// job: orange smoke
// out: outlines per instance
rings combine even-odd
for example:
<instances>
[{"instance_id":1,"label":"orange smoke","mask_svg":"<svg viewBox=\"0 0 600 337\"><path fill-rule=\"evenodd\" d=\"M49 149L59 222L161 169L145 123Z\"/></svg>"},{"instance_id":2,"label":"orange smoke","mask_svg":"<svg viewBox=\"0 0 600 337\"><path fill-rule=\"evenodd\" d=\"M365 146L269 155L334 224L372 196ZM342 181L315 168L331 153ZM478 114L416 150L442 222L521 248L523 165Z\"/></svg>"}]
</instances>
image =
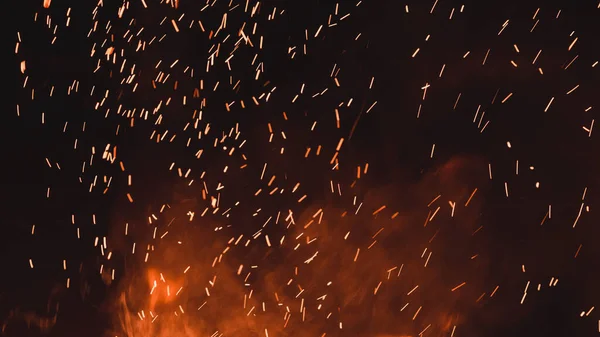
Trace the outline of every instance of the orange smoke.
<instances>
[{"instance_id":1,"label":"orange smoke","mask_svg":"<svg viewBox=\"0 0 600 337\"><path fill-rule=\"evenodd\" d=\"M154 311L157 305L170 303L174 301L176 297L183 289L183 277L179 276L178 278L166 278L164 274L151 267L147 272L147 276L148 286L151 290L149 296L149 304L148 309Z\"/></svg>"},{"instance_id":2,"label":"orange smoke","mask_svg":"<svg viewBox=\"0 0 600 337\"><path fill-rule=\"evenodd\" d=\"M172 205L156 217L168 223L169 235L160 240L141 235L136 240L153 240L149 262L138 261L136 266L144 266L143 271L121 281L127 289L122 299L121 326L127 337L140 336L164 337L171 335L190 337L217 334L247 336L336 336L340 334L355 336L415 336L426 330L428 336L448 336L478 305L477 300L486 290L483 281L487 275L485 253L481 246L472 246L473 232L477 229L484 182L471 173L480 161L464 158L454 158L428 174L416 185L395 186L371 191L363 196L361 208L357 203L338 209L328 204L312 206L293 213L288 211L255 233L246 234L249 224L224 226L218 219L200 216L192 221L187 217L191 204ZM481 187L476 198L472 196L475 185ZM467 284L455 291L451 290L463 281ZM485 234L478 234L477 240L482 243Z\"/></svg>"}]
</instances>

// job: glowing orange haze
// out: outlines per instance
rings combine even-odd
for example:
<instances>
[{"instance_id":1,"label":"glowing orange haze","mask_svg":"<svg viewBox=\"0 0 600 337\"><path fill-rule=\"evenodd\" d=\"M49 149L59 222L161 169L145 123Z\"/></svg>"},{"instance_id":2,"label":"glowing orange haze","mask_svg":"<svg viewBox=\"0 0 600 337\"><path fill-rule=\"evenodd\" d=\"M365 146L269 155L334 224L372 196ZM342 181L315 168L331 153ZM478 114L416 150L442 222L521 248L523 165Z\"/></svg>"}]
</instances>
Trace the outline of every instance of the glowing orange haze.
<instances>
[{"instance_id":1,"label":"glowing orange haze","mask_svg":"<svg viewBox=\"0 0 600 337\"><path fill-rule=\"evenodd\" d=\"M178 278L168 277L154 269L150 268L147 272L147 276L148 286L150 290L148 309L155 312L157 305L170 303L174 301L178 292L183 288L184 281L182 275Z\"/></svg>"},{"instance_id":2,"label":"glowing orange haze","mask_svg":"<svg viewBox=\"0 0 600 337\"><path fill-rule=\"evenodd\" d=\"M398 337L415 336L426 329L429 337L448 336L469 312L478 308L477 300L483 292L494 290L482 284L487 268L481 248L479 258L473 262L469 242L478 226L479 202L476 198L456 212L457 228L446 226L446 217L439 215L434 220L430 213L439 206L424 207L434 198L441 204L450 201L464 205L473 191L464 184L473 163L466 160L451 160L416 185L405 187L400 196L387 189L374 191L366 195L363 208L372 210L362 213L316 205L295 216L293 225L283 221L270 225L270 243L264 236L248 237L240 234L236 226L224 227L208 218L201 218L191 223L182 214L189 212L190 204L173 205L158 217L170 223L169 236L152 242L152 253L147 263L140 260L137 266L148 266L142 272L129 270L120 284L124 287L120 302L120 330L110 336L143 337L258 336L262 337L305 336ZM403 195L410 195L409 203L397 218L389 214L373 216L373 211ZM453 229L457 234L450 238L435 233L442 228ZM450 290L463 282L468 284L457 291ZM136 236L137 241L144 240L144 235ZM213 225L224 229L216 232ZM423 225L423 218L430 219Z\"/></svg>"}]
</instances>

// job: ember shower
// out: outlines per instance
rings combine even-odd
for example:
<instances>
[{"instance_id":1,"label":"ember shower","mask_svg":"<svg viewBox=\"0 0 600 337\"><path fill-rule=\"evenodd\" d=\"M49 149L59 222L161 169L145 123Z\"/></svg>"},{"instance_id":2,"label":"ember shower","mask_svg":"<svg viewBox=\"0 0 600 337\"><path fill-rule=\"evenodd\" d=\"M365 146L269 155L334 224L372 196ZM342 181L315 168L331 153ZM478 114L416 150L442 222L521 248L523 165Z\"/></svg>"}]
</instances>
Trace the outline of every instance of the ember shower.
<instances>
[{"instance_id":1,"label":"ember shower","mask_svg":"<svg viewBox=\"0 0 600 337\"><path fill-rule=\"evenodd\" d=\"M5 115L12 142L5 165L15 169L7 183L12 201L5 233L10 240L7 284L0 293L3 333L9 336L381 336L584 336L600 331L598 309L599 231L594 206L598 201L599 144L594 129L597 106L599 48L596 43L600 3L471 3L448 1L347 1L153 0L81 2L40 0L19 7L16 31L16 113Z\"/></svg>"}]
</instances>

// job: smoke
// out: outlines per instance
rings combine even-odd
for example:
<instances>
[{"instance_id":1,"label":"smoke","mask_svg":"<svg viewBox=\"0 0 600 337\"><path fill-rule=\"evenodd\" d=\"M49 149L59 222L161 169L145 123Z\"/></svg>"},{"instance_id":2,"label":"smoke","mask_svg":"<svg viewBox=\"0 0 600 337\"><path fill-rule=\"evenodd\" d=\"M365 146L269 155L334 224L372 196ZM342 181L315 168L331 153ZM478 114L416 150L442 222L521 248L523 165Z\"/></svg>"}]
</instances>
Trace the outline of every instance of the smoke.
<instances>
[{"instance_id":1,"label":"smoke","mask_svg":"<svg viewBox=\"0 0 600 337\"><path fill-rule=\"evenodd\" d=\"M478 308L483 293L487 297L493 289L485 282L488 272L483 234L477 233L483 195L484 178L476 175L484 166L478 159L455 157L431 172L414 184L391 184L383 188L370 190L358 201L348 190L347 203L316 203L298 212L280 211L251 235L245 234L253 223L237 223L224 217L194 215L192 220L189 212L202 213L202 201L188 200L164 207L162 213L152 213L157 218L137 232L131 228L127 238L129 242L113 240L117 252L127 255L133 241L139 247L125 270L109 307L118 309L113 334L124 333L129 337L150 335L160 337L175 334L190 337L215 334L250 336L269 334L273 336L364 335L392 336L415 335L427 329L430 335L446 335ZM475 186L479 188L479 195L472 196Z\"/></svg>"}]
</instances>

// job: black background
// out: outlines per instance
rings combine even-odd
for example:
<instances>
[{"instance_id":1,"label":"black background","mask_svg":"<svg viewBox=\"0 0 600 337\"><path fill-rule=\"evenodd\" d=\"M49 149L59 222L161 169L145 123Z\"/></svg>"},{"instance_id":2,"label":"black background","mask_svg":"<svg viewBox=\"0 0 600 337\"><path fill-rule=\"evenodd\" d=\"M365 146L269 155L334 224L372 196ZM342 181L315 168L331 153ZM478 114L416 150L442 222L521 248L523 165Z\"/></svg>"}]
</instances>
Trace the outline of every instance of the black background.
<instances>
[{"instance_id":1,"label":"black background","mask_svg":"<svg viewBox=\"0 0 600 337\"><path fill-rule=\"evenodd\" d=\"M512 295L503 296L496 304L515 316L490 323L475 314L469 324L486 336L581 336L597 334L598 309L588 318L580 318L578 313L598 304L600 220L596 214L600 184L600 147L597 134L590 137L580 128L597 115L600 78L591 64L599 59L600 10L592 0L578 1L479 1L466 4L466 12L447 21L448 10L461 4L440 0L435 15L429 15L430 2L409 2L411 15L404 15L404 1L365 1L342 26L329 30L311 48L308 56L291 63L284 53L266 54L267 76L278 88L279 94L296 91L301 82L312 83L314 89L324 86L333 62L342 68L340 78L357 105L369 107L375 99L379 102L371 114L363 115L347 148L349 161L364 157L373 167L367 184L373 188L418 182L422 175L456 156L474 157L493 164L495 176L514 169L514 159L521 159L523 172L530 165L536 166L536 176L511 182L511 198L505 198L502 178L492 180L488 187L482 214L492 233L489 251L499 266L489 277L510 279L506 272L518 273L520 264L537 265L540 274L556 272L561 276L560 286L552 293L518 306L520 282ZM16 4L13 25L24 37L13 66L16 75L15 98L22 117L17 117L14 109L5 111L3 121L6 149L3 154L3 229L1 235L4 247L0 297L3 318L13 309L44 313L50 292L65 278L59 261L67 257L72 265L83 264L81 276L73 275L73 289L79 289L79 279L88 281L93 291L83 302L78 291L60 292L60 315L50 336L101 336L109 324L106 315L99 310L106 295L99 278L87 269L96 262L97 251L87 243L74 241L70 215L95 213L105 224L112 218L123 193L101 197L87 195L75 180L79 168L67 165L83 160L67 152L74 140L58 134L65 119L74 125L87 119L89 129L79 145L122 143L121 155L139 180L156 180L156 185L142 187L151 190L168 190L177 183L162 170L149 168L147 158L154 158L150 166L165 167L169 161L163 154L186 161L184 153L171 146L156 146L147 141L147 128L134 129L114 138L111 122L89 112L91 104L84 98L57 96L52 102L43 97L31 103L29 90L22 90L23 76L17 67L26 58L31 87L43 87L52 81L63 92L75 77L86 83L95 63L89 58L90 40L85 37L90 24L91 3L54 0L50 9L62 14L72 6L72 28L65 30L54 47L49 46L47 33L31 20L35 11L43 12L40 0ZM305 26L314 31L333 6L333 1L266 1L286 8L288 14L271 34L272 43L302 41ZM274 107L239 115L225 114L215 128L238 120L257 137L266 133L264 125L282 110ZM203 64L207 46L188 42L194 36L182 34L159 52L172 53L186 62ZM316 176L308 183L317 198L325 198L319 170L302 172L294 163L282 162L277 165L286 172ZM477 104L485 104L492 123L482 135L471 122ZM6 336L39 336L38 332L8 318ZM571 228L585 187L591 212L583 215L576 229ZM489 104L498 88L504 89L497 99L503 99L509 87L515 94L505 105ZM419 119L415 118L425 82L433 83ZM541 77L529 63L538 49L544 49L539 61L545 75ZM46 168L45 156L59 161L66 169L59 174ZM299 115L315 110L315 105L300 103L287 113ZM548 204L553 204L553 218L543 227L538 226ZM534 11L541 6L538 31L529 34ZM148 98L142 88L137 95L126 96L132 106ZM579 39L574 52L567 52L572 30ZM42 261L32 272L27 264L30 256ZM95 235L108 235L109 227L97 225ZM563 94L576 84L581 86L568 100ZM488 66L480 66L487 49L492 48ZM548 113L542 113L551 95L557 97ZM496 35L506 18L512 21L500 37ZM40 111L48 112L48 125L40 125ZM451 109L459 91L463 93L458 110ZM568 71L563 69L576 53L580 56ZM374 90L366 91L371 75L376 78ZM52 186L53 199L45 200L46 186ZM442 64L447 64L443 79L436 80ZM437 144L435 160L428 158L433 143ZM40 235L30 236L31 224L36 224ZM151 22L157 18L141 13L139 19ZM155 65L138 59L141 70ZM542 182L542 192L531 188L536 180ZM578 259L572 258L580 243L584 246ZM515 57L511 44L520 46L522 52ZM416 59L409 58L416 47L422 48ZM514 57L519 64L518 71L508 63ZM340 135L319 135L326 142ZM141 196L136 205L154 202ZM553 19L558 9L562 9L560 19ZM362 33L361 40L353 41L358 31ZM508 140L515 146L512 150L505 147ZM462 54L470 50L470 56L463 61ZM428 33L433 39L423 46ZM587 106L595 106L590 112L583 112Z\"/></svg>"}]
</instances>

